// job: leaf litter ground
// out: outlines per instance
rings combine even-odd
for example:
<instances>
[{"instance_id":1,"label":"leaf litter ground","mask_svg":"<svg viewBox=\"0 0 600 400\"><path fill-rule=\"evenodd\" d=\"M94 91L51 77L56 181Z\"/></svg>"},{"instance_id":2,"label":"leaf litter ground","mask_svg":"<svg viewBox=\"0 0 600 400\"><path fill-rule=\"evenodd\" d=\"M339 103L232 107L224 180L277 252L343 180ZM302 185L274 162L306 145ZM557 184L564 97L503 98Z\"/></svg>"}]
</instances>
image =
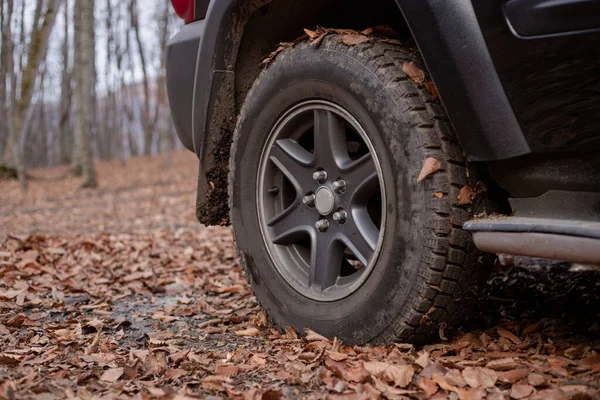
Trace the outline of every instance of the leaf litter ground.
<instances>
[{"instance_id":1,"label":"leaf litter ground","mask_svg":"<svg viewBox=\"0 0 600 400\"><path fill-rule=\"evenodd\" d=\"M206 228L195 223L194 209L197 160L189 153L174 153L172 168L164 169L161 157L130 159L125 167L116 162L99 162L100 189L78 190L79 180L67 177L64 167L34 171L30 193L20 194L17 183L0 180L0 398L58 399L63 398L148 398L167 399L208 398L275 399L281 398L388 399L591 399L599 397L600 377L599 272L580 266L506 257L481 292L478 307L463 328L451 338L419 348L397 342L378 346L349 347L334 338L325 338L310 330L305 337L289 329L282 333L267 323L242 275L228 227Z\"/></svg>"}]
</instances>

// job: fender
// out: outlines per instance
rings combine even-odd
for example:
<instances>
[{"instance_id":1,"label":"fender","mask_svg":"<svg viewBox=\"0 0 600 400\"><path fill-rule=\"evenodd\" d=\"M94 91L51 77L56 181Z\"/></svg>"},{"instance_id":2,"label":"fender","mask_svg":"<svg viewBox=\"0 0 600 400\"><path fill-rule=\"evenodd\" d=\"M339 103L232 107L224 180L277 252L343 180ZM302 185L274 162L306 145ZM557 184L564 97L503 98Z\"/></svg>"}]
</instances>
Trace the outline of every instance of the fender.
<instances>
[{"instance_id":1,"label":"fender","mask_svg":"<svg viewBox=\"0 0 600 400\"><path fill-rule=\"evenodd\" d=\"M208 9L204 31L198 50L194 87L192 114L193 143L196 154L202 160L207 148L206 142L212 134L228 128L233 130L235 123L233 114L233 88L235 75L233 70L240 42L245 24L254 11L272 0L212 0ZM212 115L219 115L219 109L223 110L229 120L213 120ZM230 91L223 90L226 86Z\"/></svg>"},{"instance_id":2,"label":"fender","mask_svg":"<svg viewBox=\"0 0 600 400\"><path fill-rule=\"evenodd\" d=\"M494 66L477 20L471 1L467 0L396 0L414 37L461 143L471 161L492 161L510 158L531 152L520 125L513 111ZM208 10L204 32L198 51L194 87L192 121L193 147L200 160L204 158L209 140L235 121L212 120L220 114L216 107L231 115L233 96L222 89L227 88L233 90L234 75L233 68L245 23L254 11L272 0L213 0Z\"/></svg>"},{"instance_id":3,"label":"fender","mask_svg":"<svg viewBox=\"0 0 600 400\"><path fill-rule=\"evenodd\" d=\"M530 148L497 73L482 33L471 0L396 0L416 41L458 137L469 159L473 161L493 161L510 158L530 153Z\"/></svg>"}]
</instances>

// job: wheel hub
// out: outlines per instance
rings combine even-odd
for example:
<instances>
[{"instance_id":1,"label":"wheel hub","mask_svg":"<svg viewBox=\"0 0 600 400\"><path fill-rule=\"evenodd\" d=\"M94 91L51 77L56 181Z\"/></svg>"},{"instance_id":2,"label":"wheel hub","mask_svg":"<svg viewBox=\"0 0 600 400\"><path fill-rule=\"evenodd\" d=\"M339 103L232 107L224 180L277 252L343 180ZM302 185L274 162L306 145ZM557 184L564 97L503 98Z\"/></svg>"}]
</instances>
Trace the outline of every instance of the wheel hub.
<instances>
[{"instance_id":1,"label":"wheel hub","mask_svg":"<svg viewBox=\"0 0 600 400\"><path fill-rule=\"evenodd\" d=\"M333 211L335 203L335 197L333 193L329 188L325 186L320 186L317 190L315 194L315 208L321 215L326 216L330 214Z\"/></svg>"}]
</instances>

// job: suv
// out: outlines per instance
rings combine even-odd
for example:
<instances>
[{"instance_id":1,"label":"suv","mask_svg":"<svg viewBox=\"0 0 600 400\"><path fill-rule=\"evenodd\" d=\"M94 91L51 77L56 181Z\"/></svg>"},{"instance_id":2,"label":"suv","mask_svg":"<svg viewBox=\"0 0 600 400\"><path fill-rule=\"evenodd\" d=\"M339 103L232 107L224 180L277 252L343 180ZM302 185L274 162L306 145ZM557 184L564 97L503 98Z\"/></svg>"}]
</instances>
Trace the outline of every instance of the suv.
<instances>
[{"instance_id":1,"label":"suv","mask_svg":"<svg viewBox=\"0 0 600 400\"><path fill-rule=\"evenodd\" d=\"M200 160L196 217L206 225L232 225L242 266L257 298L274 323L299 329L308 327L324 335L341 337L348 343L399 341L423 342L442 329L457 328L466 315L483 252L504 253L600 264L600 0L380 0L367 3L359 0L172 0L175 10L187 23L170 41L167 54L167 83L172 117L180 139Z\"/></svg>"}]
</instances>

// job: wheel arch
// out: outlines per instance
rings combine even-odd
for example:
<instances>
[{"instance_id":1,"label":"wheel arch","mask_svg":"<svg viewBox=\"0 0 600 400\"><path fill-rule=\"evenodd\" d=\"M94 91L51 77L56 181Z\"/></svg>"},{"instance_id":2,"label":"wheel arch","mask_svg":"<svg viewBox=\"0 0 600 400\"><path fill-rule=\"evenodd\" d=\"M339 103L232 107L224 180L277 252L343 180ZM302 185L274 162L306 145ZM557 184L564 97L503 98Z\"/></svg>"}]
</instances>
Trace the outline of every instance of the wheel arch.
<instances>
[{"instance_id":1,"label":"wheel arch","mask_svg":"<svg viewBox=\"0 0 600 400\"><path fill-rule=\"evenodd\" d=\"M282 42L293 40L303 34L303 28L315 29L320 26L361 29L376 25L392 25L404 40L410 38L410 31L395 0L375 0L365 7L362 0L308 0L291 2L284 0L220 0L211 2L207 15L205 33L198 50L193 107L193 134L194 149L201 161L200 167L196 213L199 221L207 225L229 224L227 204L226 180L230 144L237 117L249 89L262 70L261 61Z\"/></svg>"},{"instance_id":2,"label":"wheel arch","mask_svg":"<svg viewBox=\"0 0 600 400\"><path fill-rule=\"evenodd\" d=\"M200 222L209 225L228 224L226 180L230 143L240 108L250 87L261 71L261 61L281 42L293 40L302 34L302 28L314 29L318 26L325 26L360 29L375 25L392 24L404 40L414 37L459 139L469 159L476 161L488 161L505 159L529 153L530 149L497 74L470 0L427 1L421 0L376 0L365 7L363 0L307 0L290 2L285 0L220 0L211 2L206 21L206 29L198 52L193 107L194 148L201 161L198 190L197 215Z\"/></svg>"}]
</instances>

